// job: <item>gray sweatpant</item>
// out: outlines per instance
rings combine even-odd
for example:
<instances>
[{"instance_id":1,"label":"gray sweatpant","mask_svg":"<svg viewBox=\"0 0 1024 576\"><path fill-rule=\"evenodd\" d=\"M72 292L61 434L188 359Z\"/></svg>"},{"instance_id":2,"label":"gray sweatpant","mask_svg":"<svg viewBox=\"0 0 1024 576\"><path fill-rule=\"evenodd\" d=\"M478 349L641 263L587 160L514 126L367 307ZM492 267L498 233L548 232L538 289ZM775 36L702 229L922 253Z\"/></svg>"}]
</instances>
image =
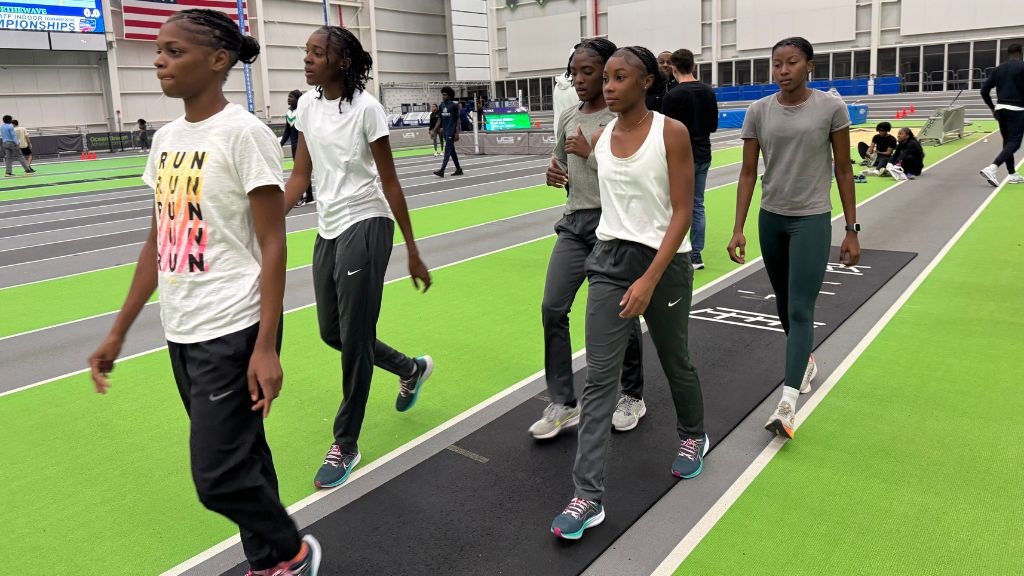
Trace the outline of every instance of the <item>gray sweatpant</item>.
<instances>
[{"instance_id":1,"label":"gray sweatpant","mask_svg":"<svg viewBox=\"0 0 1024 576\"><path fill-rule=\"evenodd\" d=\"M586 276L584 267L587 258L597 242L596 231L601 215L600 209L577 210L564 216L555 226L557 240L549 261L542 305L542 321L544 333L545 372L547 388L552 403L567 404L576 402L572 364L572 349L569 326L569 313L577 293ZM622 368L622 392L640 400L643 393L642 334L639 319L634 319Z\"/></svg>"},{"instance_id":2,"label":"gray sweatpant","mask_svg":"<svg viewBox=\"0 0 1024 576\"><path fill-rule=\"evenodd\" d=\"M23 154L17 142L5 141L3 145L5 160L5 168L7 174L13 174L13 164L14 160L18 160L20 163L23 170L27 171L31 169L27 164Z\"/></svg>"},{"instance_id":3,"label":"gray sweatpant","mask_svg":"<svg viewBox=\"0 0 1024 576\"><path fill-rule=\"evenodd\" d=\"M334 439L345 452L355 452L365 412L374 366L378 366L403 378L409 377L415 370L414 360L376 339L376 325L380 310L385 274L393 245L394 222L387 218L372 218L354 224L335 239L316 238L313 259L313 279L320 335L325 343L341 352L343 399L334 423Z\"/></svg>"},{"instance_id":4,"label":"gray sweatpant","mask_svg":"<svg viewBox=\"0 0 1024 576\"><path fill-rule=\"evenodd\" d=\"M576 497L600 502L604 490L605 468L612 417L617 399L618 380L633 320L619 317L621 300L631 284L646 272L656 253L651 247L624 241L599 241L585 264L589 285L586 332L588 375L582 398L582 410L578 433L578 448L573 474ZM669 384L677 416L677 431L680 439L701 437L705 434L703 402L699 379L688 353L688 323L692 291L693 272L688 252L675 256L661 278L643 315Z\"/></svg>"}]
</instances>

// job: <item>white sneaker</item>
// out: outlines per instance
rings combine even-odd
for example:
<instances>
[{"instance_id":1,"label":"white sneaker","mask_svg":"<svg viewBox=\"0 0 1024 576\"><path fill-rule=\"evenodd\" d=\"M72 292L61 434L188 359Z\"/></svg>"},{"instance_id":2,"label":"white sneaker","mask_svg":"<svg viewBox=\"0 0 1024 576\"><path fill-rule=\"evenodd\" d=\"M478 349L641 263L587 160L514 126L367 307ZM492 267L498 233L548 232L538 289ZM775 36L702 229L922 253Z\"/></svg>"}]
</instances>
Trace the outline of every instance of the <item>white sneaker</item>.
<instances>
[{"instance_id":1,"label":"white sneaker","mask_svg":"<svg viewBox=\"0 0 1024 576\"><path fill-rule=\"evenodd\" d=\"M870 170L865 170L861 172L862 177L863 176L878 176L880 175L880 171L876 169L868 169Z\"/></svg>"},{"instance_id":2,"label":"white sneaker","mask_svg":"<svg viewBox=\"0 0 1024 576\"><path fill-rule=\"evenodd\" d=\"M533 424L529 429L530 434L537 439L546 439L555 437L564 428L575 426L579 424L580 410L580 406L572 407L562 404L550 403L544 410L542 418Z\"/></svg>"},{"instance_id":3,"label":"white sneaker","mask_svg":"<svg viewBox=\"0 0 1024 576\"><path fill-rule=\"evenodd\" d=\"M996 187L1000 186L999 185L996 168L990 165L979 172L992 186Z\"/></svg>"},{"instance_id":4,"label":"white sneaker","mask_svg":"<svg viewBox=\"0 0 1024 576\"><path fill-rule=\"evenodd\" d=\"M633 429L638 425L639 419L643 417L646 413L646 406L643 400L634 398L626 394L620 393L619 399L612 417L612 423L615 430L622 432L628 431Z\"/></svg>"},{"instance_id":5,"label":"white sneaker","mask_svg":"<svg viewBox=\"0 0 1024 576\"><path fill-rule=\"evenodd\" d=\"M811 383L816 376L818 371L813 355L812 355L807 365L800 389L800 394L806 394L812 391Z\"/></svg>"},{"instance_id":6,"label":"white sneaker","mask_svg":"<svg viewBox=\"0 0 1024 576\"><path fill-rule=\"evenodd\" d=\"M1007 184L1024 184L1024 177L1019 173L1015 173L1008 178Z\"/></svg>"},{"instance_id":7,"label":"white sneaker","mask_svg":"<svg viewBox=\"0 0 1024 576\"><path fill-rule=\"evenodd\" d=\"M783 435L791 439L794 437L795 422L795 411L792 405L786 401L781 401L765 425L765 429L772 432L776 435Z\"/></svg>"}]
</instances>

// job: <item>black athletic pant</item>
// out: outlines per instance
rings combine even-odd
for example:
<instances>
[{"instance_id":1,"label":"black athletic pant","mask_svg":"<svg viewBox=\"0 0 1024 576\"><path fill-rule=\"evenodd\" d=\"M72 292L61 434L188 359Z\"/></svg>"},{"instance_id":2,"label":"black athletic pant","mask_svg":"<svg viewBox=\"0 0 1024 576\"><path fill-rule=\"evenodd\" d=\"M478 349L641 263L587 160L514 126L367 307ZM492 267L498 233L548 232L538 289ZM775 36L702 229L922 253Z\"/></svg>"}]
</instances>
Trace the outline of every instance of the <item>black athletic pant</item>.
<instances>
[{"instance_id":1,"label":"black athletic pant","mask_svg":"<svg viewBox=\"0 0 1024 576\"><path fill-rule=\"evenodd\" d=\"M569 325L569 313L576 295L586 276L584 266L587 258L597 242L596 230L601 214L600 209L577 210L565 215L555 226L557 240L549 261L542 305L542 323L544 332L546 381L551 403L568 404L577 401L573 384L572 353ZM643 393L642 334L639 319L634 319L622 367L622 392L640 400Z\"/></svg>"},{"instance_id":2,"label":"black athletic pant","mask_svg":"<svg viewBox=\"0 0 1024 576\"><path fill-rule=\"evenodd\" d=\"M313 190L311 185L309 185L306 190L302 198L302 202L309 203L314 201ZM297 152L297 139L293 139L291 142L291 150L293 161Z\"/></svg>"},{"instance_id":3,"label":"black athletic pant","mask_svg":"<svg viewBox=\"0 0 1024 576\"><path fill-rule=\"evenodd\" d=\"M1020 149L1024 135L1024 111L1017 111L1001 109L996 111L996 115L1004 145L1002 150L993 162L997 166L1005 163L1009 174L1015 174L1015 165L1014 154Z\"/></svg>"},{"instance_id":4,"label":"black athletic pant","mask_svg":"<svg viewBox=\"0 0 1024 576\"><path fill-rule=\"evenodd\" d=\"M573 472L576 497L600 501L604 491L605 467L613 413L616 405L618 382L633 320L620 318L620 302L628 288L645 273L656 255L656 250L640 244L623 241L598 242L586 262L586 272L589 282L586 333L588 374L581 400L581 417L578 432L578 447ZM688 252L675 255L659 281L643 315L669 385L677 417L677 433L681 439L703 437L705 433L703 399L697 371L688 354L688 323L692 292L693 271Z\"/></svg>"},{"instance_id":5,"label":"black athletic pant","mask_svg":"<svg viewBox=\"0 0 1024 576\"><path fill-rule=\"evenodd\" d=\"M454 135L444 135L445 147L444 156L440 172L444 172L450 159L452 160L457 171L461 169L456 150Z\"/></svg>"},{"instance_id":6,"label":"black athletic pant","mask_svg":"<svg viewBox=\"0 0 1024 576\"><path fill-rule=\"evenodd\" d=\"M265 437L262 413L251 411L253 403L248 391L247 371L259 329L257 324L241 331L208 341L190 344L168 343L172 369L184 407L190 418L190 442L191 470L198 497L205 507L226 517L239 526L241 539L246 558L254 571L269 568L296 557L302 542L295 526L279 499L277 479L270 449ZM281 332L279 328L277 345L280 350Z\"/></svg>"},{"instance_id":7,"label":"black athletic pant","mask_svg":"<svg viewBox=\"0 0 1024 576\"><path fill-rule=\"evenodd\" d=\"M411 376L415 369L415 361L376 339L376 325L380 311L385 275L393 244L394 222L387 218L376 217L358 222L333 239L326 239L318 235L314 245L313 268L314 288L320 334L325 343L341 352L343 401L334 422L334 440L346 452L356 452L358 438L364 417L374 366L378 366L403 378Z\"/></svg>"},{"instance_id":8,"label":"black athletic pant","mask_svg":"<svg viewBox=\"0 0 1024 576\"><path fill-rule=\"evenodd\" d=\"M761 209L759 213L759 236L764 265L774 291L778 315L787 336L785 386L799 389L813 348L814 314L816 300L821 288L829 256L831 241L831 213L802 216L784 216Z\"/></svg>"}]
</instances>

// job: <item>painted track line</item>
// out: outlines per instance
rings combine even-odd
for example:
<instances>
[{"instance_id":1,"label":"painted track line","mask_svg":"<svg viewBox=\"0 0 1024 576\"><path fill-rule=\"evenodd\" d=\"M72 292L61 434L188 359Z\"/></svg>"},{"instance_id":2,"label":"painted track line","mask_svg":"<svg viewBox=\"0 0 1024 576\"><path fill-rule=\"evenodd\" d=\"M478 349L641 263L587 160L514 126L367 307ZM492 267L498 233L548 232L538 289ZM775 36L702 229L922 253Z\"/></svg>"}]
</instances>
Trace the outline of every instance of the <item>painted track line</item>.
<instances>
[{"instance_id":1,"label":"painted track line","mask_svg":"<svg viewBox=\"0 0 1024 576\"><path fill-rule=\"evenodd\" d=\"M511 216L465 227L418 238L417 242L445 236L522 217L563 207L561 204L551 207L532 210ZM0 341L11 339L66 326L110 315L117 314L120 310L114 310L89 316L10 335L0 337ZM311 267L311 263L286 269L286 273L300 270ZM0 397L37 385L34 384L0 393ZM316 304L314 303L286 310L285 313L303 309ZM441 269L467 260L462 260L457 262L439 266L430 270ZM146 303L144 307L159 303L159 299ZM406 242L395 242L394 247L404 246ZM57 377L58 379L78 373L74 372ZM538 239L534 239L527 242L532 242ZM384 284L393 282L389 281Z\"/></svg>"},{"instance_id":2,"label":"painted track line","mask_svg":"<svg viewBox=\"0 0 1024 576\"><path fill-rule=\"evenodd\" d=\"M807 419L910 298L999 193L1007 184L1005 180L993 191L904 291L822 384L816 390L798 411L797 428ZM786 443L785 439L778 437L772 439L748 467L653 572L651 576L671 576L765 468Z\"/></svg>"}]
</instances>

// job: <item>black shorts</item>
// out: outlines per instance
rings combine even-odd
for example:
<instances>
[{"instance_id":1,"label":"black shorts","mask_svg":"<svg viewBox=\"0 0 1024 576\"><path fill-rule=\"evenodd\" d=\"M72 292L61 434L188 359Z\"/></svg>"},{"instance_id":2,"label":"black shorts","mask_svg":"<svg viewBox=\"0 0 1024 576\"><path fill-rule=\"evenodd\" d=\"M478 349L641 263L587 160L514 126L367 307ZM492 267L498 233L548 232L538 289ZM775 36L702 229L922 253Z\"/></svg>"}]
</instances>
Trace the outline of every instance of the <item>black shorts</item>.
<instances>
[{"instance_id":1,"label":"black shorts","mask_svg":"<svg viewBox=\"0 0 1024 576\"><path fill-rule=\"evenodd\" d=\"M31 147L24 147L26 148L21 148L21 151L24 156L28 156L32 154L32 152Z\"/></svg>"}]
</instances>

